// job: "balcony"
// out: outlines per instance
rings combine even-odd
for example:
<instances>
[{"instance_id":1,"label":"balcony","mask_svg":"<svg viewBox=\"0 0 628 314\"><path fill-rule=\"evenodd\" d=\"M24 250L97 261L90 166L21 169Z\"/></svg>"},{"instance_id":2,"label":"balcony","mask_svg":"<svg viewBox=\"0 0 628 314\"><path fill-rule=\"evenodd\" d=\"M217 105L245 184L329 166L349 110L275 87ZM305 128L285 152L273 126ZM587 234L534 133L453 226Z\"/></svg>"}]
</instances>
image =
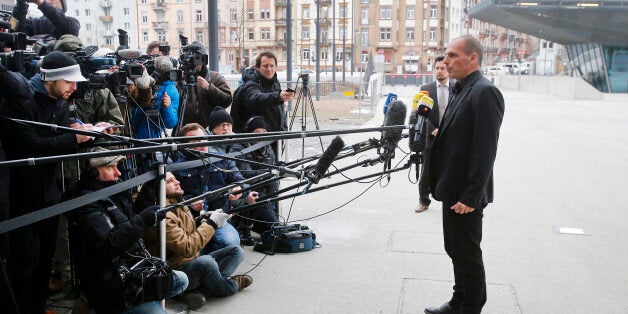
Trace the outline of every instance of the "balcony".
<instances>
[{"instance_id":1,"label":"balcony","mask_svg":"<svg viewBox=\"0 0 628 314\"><path fill-rule=\"evenodd\" d=\"M282 39L277 39L275 42L275 46L281 47L286 46L286 40Z\"/></svg>"},{"instance_id":2,"label":"balcony","mask_svg":"<svg viewBox=\"0 0 628 314\"><path fill-rule=\"evenodd\" d=\"M99 16L99 20L106 23L109 23L113 21L113 16L109 15L104 15L106 16Z\"/></svg>"},{"instance_id":3,"label":"balcony","mask_svg":"<svg viewBox=\"0 0 628 314\"><path fill-rule=\"evenodd\" d=\"M288 21L284 18L280 18L275 20L275 25L278 26L286 26L287 22Z\"/></svg>"},{"instance_id":4,"label":"balcony","mask_svg":"<svg viewBox=\"0 0 628 314\"><path fill-rule=\"evenodd\" d=\"M104 37L112 37L116 35L117 33L112 30L105 30L101 31L101 36Z\"/></svg>"},{"instance_id":5,"label":"balcony","mask_svg":"<svg viewBox=\"0 0 628 314\"><path fill-rule=\"evenodd\" d=\"M322 25L330 25L331 21L331 19L326 17L320 17L319 20L319 24Z\"/></svg>"},{"instance_id":6,"label":"balcony","mask_svg":"<svg viewBox=\"0 0 628 314\"><path fill-rule=\"evenodd\" d=\"M327 39L329 38L323 37L322 37L320 41L320 45L323 46L329 46L330 44L330 40Z\"/></svg>"},{"instance_id":7,"label":"balcony","mask_svg":"<svg viewBox=\"0 0 628 314\"><path fill-rule=\"evenodd\" d=\"M99 3L100 7L105 8L111 8L112 6L111 0L103 0L99 1Z\"/></svg>"},{"instance_id":8,"label":"balcony","mask_svg":"<svg viewBox=\"0 0 628 314\"><path fill-rule=\"evenodd\" d=\"M331 4L332 1L330 0L319 0L317 1L321 4Z\"/></svg>"},{"instance_id":9,"label":"balcony","mask_svg":"<svg viewBox=\"0 0 628 314\"><path fill-rule=\"evenodd\" d=\"M152 22L153 28L156 29L163 30L168 28L168 23L170 22L162 21L160 22Z\"/></svg>"},{"instance_id":10,"label":"balcony","mask_svg":"<svg viewBox=\"0 0 628 314\"><path fill-rule=\"evenodd\" d=\"M283 7L287 6L287 1L285 0L275 0L275 6L279 7Z\"/></svg>"},{"instance_id":11,"label":"balcony","mask_svg":"<svg viewBox=\"0 0 628 314\"><path fill-rule=\"evenodd\" d=\"M153 7L154 10L166 10L166 4L165 0L157 0L157 1Z\"/></svg>"}]
</instances>

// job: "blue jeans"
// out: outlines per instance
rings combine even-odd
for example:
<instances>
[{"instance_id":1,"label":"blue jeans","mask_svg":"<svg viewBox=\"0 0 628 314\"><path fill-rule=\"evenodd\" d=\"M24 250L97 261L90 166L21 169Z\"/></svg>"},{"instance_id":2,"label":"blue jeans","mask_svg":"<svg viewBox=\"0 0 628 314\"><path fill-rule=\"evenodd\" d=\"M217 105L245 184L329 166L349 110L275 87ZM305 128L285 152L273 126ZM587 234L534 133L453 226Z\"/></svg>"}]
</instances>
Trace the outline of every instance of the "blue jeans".
<instances>
[{"instance_id":1,"label":"blue jeans","mask_svg":"<svg viewBox=\"0 0 628 314\"><path fill-rule=\"evenodd\" d=\"M242 248L238 246L229 246L224 248L214 251L207 255L202 255L183 265L177 268L177 270L184 272L188 275L189 281L188 291L197 290L202 293L207 297L221 297L233 295L237 292L238 287L235 281L228 279L233 273L244 258L244 252Z\"/></svg>"},{"instance_id":2,"label":"blue jeans","mask_svg":"<svg viewBox=\"0 0 628 314\"><path fill-rule=\"evenodd\" d=\"M232 223L227 222L221 227L216 230L214 235L204 248L200 252L201 255L205 255L217 250L227 247L232 246L240 246L240 239L238 231L230 224Z\"/></svg>"},{"instance_id":3,"label":"blue jeans","mask_svg":"<svg viewBox=\"0 0 628 314\"><path fill-rule=\"evenodd\" d=\"M161 305L160 301L151 301L153 302L148 302L132 307L128 308L121 313L127 314L154 313L165 314L166 312ZM188 286L189 282L188 277L186 273L181 271L173 270L173 288L167 296L167 298L173 297L183 292Z\"/></svg>"}]
</instances>

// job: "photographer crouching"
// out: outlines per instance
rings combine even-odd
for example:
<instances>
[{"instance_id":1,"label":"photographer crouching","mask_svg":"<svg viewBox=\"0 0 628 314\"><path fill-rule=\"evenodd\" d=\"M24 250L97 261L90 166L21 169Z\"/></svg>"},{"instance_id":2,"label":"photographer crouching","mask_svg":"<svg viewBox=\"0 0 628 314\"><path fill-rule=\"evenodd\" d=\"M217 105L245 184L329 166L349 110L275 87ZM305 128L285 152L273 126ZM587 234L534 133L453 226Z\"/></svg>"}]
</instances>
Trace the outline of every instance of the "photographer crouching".
<instances>
[{"instance_id":1,"label":"photographer crouching","mask_svg":"<svg viewBox=\"0 0 628 314\"><path fill-rule=\"evenodd\" d=\"M151 206L135 215L131 205L131 199L128 193L121 192L81 207L71 212L69 219L72 250L81 287L91 307L97 313L165 313L158 300L175 296L185 290L188 285L188 279L184 272L171 270L167 265L160 263L158 259L150 257L140 239L146 228L155 226L166 217L166 211L158 211L159 206ZM123 156L103 156L89 159L88 166L79 184L74 196L83 195L109 187L116 184L121 174L117 168L117 163L126 158ZM171 277L161 281L144 280L140 287L134 279L136 272L141 272L143 265ZM108 150L101 148L95 148L95 152ZM160 291L165 295L154 294Z\"/></svg>"}]
</instances>

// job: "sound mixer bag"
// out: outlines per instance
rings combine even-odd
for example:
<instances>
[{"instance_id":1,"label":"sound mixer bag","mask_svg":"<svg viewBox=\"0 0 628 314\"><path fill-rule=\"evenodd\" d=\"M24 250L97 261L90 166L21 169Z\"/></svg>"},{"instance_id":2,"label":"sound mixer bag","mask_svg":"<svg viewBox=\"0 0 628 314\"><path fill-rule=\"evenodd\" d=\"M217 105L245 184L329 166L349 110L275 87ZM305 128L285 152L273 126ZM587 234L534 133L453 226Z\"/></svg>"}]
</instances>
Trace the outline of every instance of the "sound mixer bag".
<instances>
[{"instance_id":1,"label":"sound mixer bag","mask_svg":"<svg viewBox=\"0 0 628 314\"><path fill-rule=\"evenodd\" d=\"M272 255L276 252L283 253L290 253L310 251L316 247L316 235L307 226L298 224L292 224L288 225L277 225L272 227L271 230L266 231L261 234L261 242L259 242L254 246L254 250L260 252Z\"/></svg>"}]
</instances>

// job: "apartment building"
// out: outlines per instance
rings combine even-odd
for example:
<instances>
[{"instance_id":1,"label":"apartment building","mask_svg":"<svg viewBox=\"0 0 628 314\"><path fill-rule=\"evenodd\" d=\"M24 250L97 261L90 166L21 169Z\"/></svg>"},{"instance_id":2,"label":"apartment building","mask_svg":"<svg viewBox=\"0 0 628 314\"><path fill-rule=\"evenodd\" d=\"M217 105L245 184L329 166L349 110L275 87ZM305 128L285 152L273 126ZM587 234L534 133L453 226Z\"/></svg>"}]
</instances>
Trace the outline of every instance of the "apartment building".
<instances>
[{"instance_id":1,"label":"apartment building","mask_svg":"<svg viewBox=\"0 0 628 314\"><path fill-rule=\"evenodd\" d=\"M134 12L135 8L135 0L102 0L98 1L82 0L66 0L67 8L66 15L76 17L81 23L81 28L79 33L79 37L85 46L95 45L104 48L114 50L119 46L118 35L118 29L122 29L128 33L130 47L136 47L137 43L136 37L135 16Z\"/></svg>"}]
</instances>

